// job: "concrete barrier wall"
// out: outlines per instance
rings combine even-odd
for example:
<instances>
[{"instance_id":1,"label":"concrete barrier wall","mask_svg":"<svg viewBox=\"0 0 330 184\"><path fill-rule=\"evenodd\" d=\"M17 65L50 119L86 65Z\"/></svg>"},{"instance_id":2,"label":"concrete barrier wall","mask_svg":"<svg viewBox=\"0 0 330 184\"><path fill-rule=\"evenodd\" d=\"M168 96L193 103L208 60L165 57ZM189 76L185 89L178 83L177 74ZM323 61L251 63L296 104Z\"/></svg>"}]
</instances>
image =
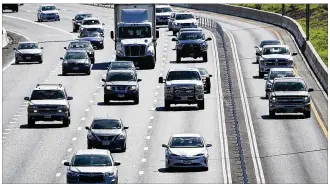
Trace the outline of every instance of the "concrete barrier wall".
<instances>
[{"instance_id":1,"label":"concrete barrier wall","mask_svg":"<svg viewBox=\"0 0 330 184\"><path fill-rule=\"evenodd\" d=\"M3 27L2 30L2 47L3 49L6 45L7 47L8 42L9 44L9 39L8 38L6 29Z\"/></svg>"},{"instance_id":2,"label":"concrete barrier wall","mask_svg":"<svg viewBox=\"0 0 330 184\"><path fill-rule=\"evenodd\" d=\"M310 41L306 41L306 36L302 28L298 22L291 18L280 14L249 8L233 6L225 4L206 4L208 5L196 4L185 5L179 4L173 5L174 6L206 11L223 14L245 18L263 22L275 25L283 28L289 31L294 37L296 41L299 48L305 57L311 68L321 84L327 94L328 92L328 69L314 48Z\"/></svg>"}]
</instances>

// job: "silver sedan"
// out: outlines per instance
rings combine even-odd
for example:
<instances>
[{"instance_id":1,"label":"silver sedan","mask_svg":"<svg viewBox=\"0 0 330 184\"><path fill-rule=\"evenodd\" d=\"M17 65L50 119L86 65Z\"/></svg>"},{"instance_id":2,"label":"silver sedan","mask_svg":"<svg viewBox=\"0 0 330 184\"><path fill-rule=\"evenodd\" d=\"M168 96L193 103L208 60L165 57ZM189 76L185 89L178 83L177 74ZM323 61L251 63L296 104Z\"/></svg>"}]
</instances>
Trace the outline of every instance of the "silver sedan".
<instances>
[{"instance_id":1,"label":"silver sedan","mask_svg":"<svg viewBox=\"0 0 330 184\"><path fill-rule=\"evenodd\" d=\"M197 134L188 134L176 134L172 135L167 145L162 143L162 147L166 147L165 156L165 165L166 169L170 169L175 167L180 168L185 168L194 167L203 168L208 171L208 160L209 156L207 148L213 146L210 144L205 144L204 139L201 135Z\"/></svg>"}]
</instances>

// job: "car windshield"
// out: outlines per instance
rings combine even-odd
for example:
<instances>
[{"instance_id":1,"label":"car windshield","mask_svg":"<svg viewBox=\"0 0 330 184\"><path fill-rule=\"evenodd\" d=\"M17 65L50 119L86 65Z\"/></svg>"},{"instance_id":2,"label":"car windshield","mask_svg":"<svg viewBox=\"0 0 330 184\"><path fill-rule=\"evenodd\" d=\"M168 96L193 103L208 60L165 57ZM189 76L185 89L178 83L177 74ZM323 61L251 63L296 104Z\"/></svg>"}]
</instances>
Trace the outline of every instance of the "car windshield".
<instances>
[{"instance_id":1,"label":"car windshield","mask_svg":"<svg viewBox=\"0 0 330 184\"><path fill-rule=\"evenodd\" d=\"M96 119L98 120L94 120L92 124L92 129L121 129L121 124L119 120L115 119Z\"/></svg>"},{"instance_id":2,"label":"car windshield","mask_svg":"<svg viewBox=\"0 0 330 184\"><path fill-rule=\"evenodd\" d=\"M116 62L111 64L111 68L110 69L114 70L129 69L133 69L133 67L132 63L126 62Z\"/></svg>"},{"instance_id":3,"label":"car windshield","mask_svg":"<svg viewBox=\"0 0 330 184\"><path fill-rule=\"evenodd\" d=\"M65 99L65 95L63 91L59 90L35 90L32 92L31 99L32 100L61 100Z\"/></svg>"},{"instance_id":4,"label":"car windshield","mask_svg":"<svg viewBox=\"0 0 330 184\"><path fill-rule=\"evenodd\" d=\"M281 44L280 41L264 41L260 43L260 47L262 47L266 45L280 45Z\"/></svg>"},{"instance_id":5,"label":"car windshield","mask_svg":"<svg viewBox=\"0 0 330 184\"><path fill-rule=\"evenodd\" d=\"M172 9L168 7L163 7L165 8L156 8L156 13L163 13L168 12L172 12Z\"/></svg>"},{"instance_id":6,"label":"car windshield","mask_svg":"<svg viewBox=\"0 0 330 184\"><path fill-rule=\"evenodd\" d=\"M173 137L171 142L170 144L170 148L203 148L204 146L204 145L201 138L199 137Z\"/></svg>"},{"instance_id":7,"label":"car windshield","mask_svg":"<svg viewBox=\"0 0 330 184\"><path fill-rule=\"evenodd\" d=\"M193 14L177 14L176 16L176 20L182 20L189 19L193 19L194 18Z\"/></svg>"},{"instance_id":8,"label":"car windshield","mask_svg":"<svg viewBox=\"0 0 330 184\"><path fill-rule=\"evenodd\" d=\"M171 71L168 75L166 80L168 81L177 80L201 80L199 72L195 71Z\"/></svg>"},{"instance_id":9,"label":"car windshield","mask_svg":"<svg viewBox=\"0 0 330 184\"><path fill-rule=\"evenodd\" d=\"M269 79L272 80L275 78L290 77L295 77L294 73L291 71L274 71L272 72L271 73Z\"/></svg>"},{"instance_id":10,"label":"car windshield","mask_svg":"<svg viewBox=\"0 0 330 184\"><path fill-rule=\"evenodd\" d=\"M100 21L98 20L84 20L83 23L83 25L99 25L100 23Z\"/></svg>"},{"instance_id":11,"label":"car windshield","mask_svg":"<svg viewBox=\"0 0 330 184\"><path fill-rule=\"evenodd\" d=\"M125 39L134 38L150 38L151 36L151 28L147 26L143 27L142 26L140 27L120 27L119 30L119 37L122 38L127 38Z\"/></svg>"},{"instance_id":12,"label":"car windshield","mask_svg":"<svg viewBox=\"0 0 330 184\"><path fill-rule=\"evenodd\" d=\"M43 6L42 9L42 11L49 11L56 10L56 7L54 6Z\"/></svg>"},{"instance_id":13,"label":"car windshield","mask_svg":"<svg viewBox=\"0 0 330 184\"><path fill-rule=\"evenodd\" d=\"M132 73L125 73L119 72L121 73L110 73L108 76L106 81L108 82L117 81L136 81L136 78L134 74Z\"/></svg>"},{"instance_id":14,"label":"car windshield","mask_svg":"<svg viewBox=\"0 0 330 184\"><path fill-rule=\"evenodd\" d=\"M87 59L88 57L88 55L84 52L67 52L65 56L66 61L67 60L76 59Z\"/></svg>"},{"instance_id":15,"label":"car windshield","mask_svg":"<svg viewBox=\"0 0 330 184\"><path fill-rule=\"evenodd\" d=\"M83 48L89 48L90 47L89 43L85 42L76 42L74 43L70 43L69 47L70 49Z\"/></svg>"},{"instance_id":16,"label":"car windshield","mask_svg":"<svg viewBox=\"0 0 330 184\"><path fill-rule=\"evenodd\" d=\"M264 48L263 51L263 55L267 55L276 54L288 55L290 54L289 50L285 47L267 47L269 48Z\"/></svg>"},{"instance_id":17,"label":"car windshield","mask_svg":"<svg viewBox=\"0 0 330 184\"><path fill-rule=\"evenodd\" d=\"M306 91L305 85L301 82L277 82L273 85L274 91Z\"/></svg>"},{"instance_id":18,"label":"car windshield","mask_svg":"<svg viewBox=\"0 0 330 184\"><path fill-rule=\"evenodd\" d=\"M18 45L18 49L38 49L38 44L36 43L22 43Z\"/></svg>"},{"instance_id":19,"label":"car windshield","mask_svg":"<svg viewBox=\"0 0 330 184\"><path fill-rule=\"evenodd\" d=\"M197 32L197 31L195 32L182 32L179 37L179 40L192 40L203 39L203 34L201 32Z\"/></svg>"},{"instance_id":20,"label":"car windshield","mask_svg":"<svg viewBox=\"0 0 330 184\"><path fill-rule=\"evenodd\" d=\"M93 16L90 14L80 14L82 15L78 15L74 18L77 20L83 20L85 18Z\"/></svg>"},{"instance_id":21,"label":"car windshield","mask_svg":"<svg viewBox=\"0 0 330 184\"><path fill-rule=\"evenodd\" d=\"M99 32L93 32L85 31L87 32L82 32L80 36L83 37L101 37Z\"/></svg>"},{"instance_id":22,"label":"car windshield","mask_svg":"<svg viewBox=\"0 0 330 184\"><path fill-rule=\"evenodd\" d=\"M112 166L112 160L108 157L110 156L104 155L87 154L85 155L75 155L72 162L72 166L81 167L99 166Z\"/></svg>"}]
</instances>

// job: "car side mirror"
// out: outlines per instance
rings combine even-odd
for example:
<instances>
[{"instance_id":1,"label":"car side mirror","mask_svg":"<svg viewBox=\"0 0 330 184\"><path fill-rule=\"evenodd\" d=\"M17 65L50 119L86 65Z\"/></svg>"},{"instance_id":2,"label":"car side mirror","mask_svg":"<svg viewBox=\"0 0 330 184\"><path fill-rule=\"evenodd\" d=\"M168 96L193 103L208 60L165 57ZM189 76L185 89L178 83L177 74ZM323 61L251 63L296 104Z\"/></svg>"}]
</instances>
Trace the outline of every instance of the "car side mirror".
<instances>
[{"instance_id":1,"label":"car side mirror","mask_svg":"<svg viewBox=\"0 0 330 184\"><path fill-rule=\"evenodd\" d=\"M72 21L75 21L75 19L72 19Z\"/></svg>"},{"instance_id":2,"label":"car side mirror","mask_svg":"<svg viewBox=\"0 0 330 184\"><path fill-rule=\"evenodd\" d=\"M209 37L204 41L209 41L213 39Z\"/></svg>"},{"instance_id":3,"label":"car side mirror","mask_svg":"<svg viewBox=\"0 0 330 184\"><path fill-rule=\"evenodd\" d=\"M159 82L160 83L164 83L164 81L163 77L159 77L158 83Z\"/></svg>"},{"instance_id":4,"label":"car side mirror","mask_svg":"<svg viewBox=\"0 0 330 184\"><path fill-rule=\"evenodd\" d=\"M254 46L254 48L258 49L259 47L258 46Z\"/></svg>"},{"instance_id":5,"label":"car side mirror","mask_svg":"<svg viewBox=\"0 0 330 184\"><path fill-rule=\"evenodd\" d=\"M308 91L309 92L311 92L315 90L313 88L309 88Z\"/></svg>"},{"instance_id":6,"label":"car side mirror","mask_svg":"<svg viewBox=\"0 0 330 184\"><path fill-rule=\"evenodd\" d=\"M122 164L119 162L114 162L114 166L118 166Z\"/></svg>"},{"instance_id":7,"label":"car side mirror","mask_svg":"<svg viewBox=\"0 0 330 184\"><path fill-rule=\"evenodd\" d=\"M129 129L129 127L125 126L124 125L124 129Z\"/></svg>"},{"instance_id":8,"label":"car side mirror","mask_svg":"<svg viewBox=\"0 0 330 184\"><path fill-rule=\"evenodd\" d=\"M159 38L159 31L157 29L156 34L156 38Z\"/></svg>"},{"instance_id":9,"label":"car side mirror","mask_svg":"<svg viewBox=\"0 0 330 184\"><path fill-rule=\"evenodd\" d=\"M67 96L67 100L73 100L73 97L69 96L68 98Z\"/></svg>"},{"instance_id":10,"label":"car side mirror","mask_svg":"<svg viewBox=\"0 0 330 184\"><path fill-rule=\"evenodd\" d=\"M267 88L266 91L267 92L272 92L271 89Z\"/></svg>"},{"instance_id":11,"label":"car side mirror","mask_svg":"<svg viewBox=\"0 0 330 184\"><path fill-rule=\"evenodd\" d=\"M70 163L66 161L66 162L63 163L65 167L66 166L70 166Z\"/></svg>"},{"instance_id":12,"label":"car side mirror","mask_svg":"<svg viewBox=\"0 0 330 184\"><path fill-rule=\"evenodd\" d=\"M56 9L59 10L61 9Z\"/></svg>"},{"instance_id":13,"label":"car side mirror","mask_svg":"<svg viewBox=\"0 0 330 184\"><path fill-rule=\"evenodd\" d=\"M24 99L25 101L29 101L29 97L24 97Z\"/></svg>"},{"instance_id":14,"label":"car side mirror","mask_svg":"<svg viewBox=\"0 0 330 184\"><path fill-rule=\"evenodd\" d=\"M197 17L196 16L196 20L199 20L201 18Z\"/></svg>"},{"instance_id":15,"label":"car side mirror","mask_svg":"<svg viewBox=\"0 0 330 184\"><path fill-rule=\"evenodd\" d=\"M79 35L76 37L81 38L81 36Z\"/></svg>"},{"instance_id":16,"label":"car side mirror","mask_svg":"<svg viewBox=\"0 0 330 184\"><path fill-rule=\"evenodd\" d=\"M85 128L86 130L90 130L90 129L87 125Z\"/></svg>"},{"instance_id":17,"label":"car side mirror","mask_svg":"<svg viewBox=\"0 0 330 184\"><path fill-rule=\"evenodd\" d=\"M65 50L67 50L67 47L64 47Z\"/></svg>"},{"instance_id":18,"label":"car side mirror","mask_svg":"<svg viewBox=\"0 0 330 184\"><path fill-rule=\"evenodd\" d=\"M292 57L293 56L297 55L297 53L292 53Z\"/></svg>"},{"instance_id":19,"label":"car side mirror","mask_svg":"<svg viewBox=\"0 0 330 184\"><path fill-rule=\"evenodd\" d=\"M212 147L212 144L207 144L206 147Z\"/></svg>"},{"instance_id":20,"label":"car side mirror","mask_svg":"<svg viewBox=\"0 0 330 184\"><path fill-rule=\"evenodd\" d=\"M167 148L168 148L168 145L164 144L162 144L162 147Z\"/></svg>"},{"instance_id":21,"label":"car side mirror","mask_svg":"<svg viewBox=\"0 0 330 184\"><path fill-rule=\"evenodd\" d=\"M64 58L62 57L60 57L60 60L64 60Z\"/></svg>"},{"instance_id":22,"label":"car side mirror","mask_svg":"<svg viewBox=\"0 0 330 184\"><path fill-rule=\"evenodd\" d=\"M106 82L105 79L102 79L102 82Z\"/></svg>"},{"instance_id":23,"label":"car side mirror","mask_svg":"<svg viewBox=\"0 0 330 184\"><path fill-rule=\"evenodd\" d=\"M114 39L114 32L112 30L110 33L111 39Z\"/></svg>"},{"instance_id":24,"label":"car side mirror","mask_svg":"<svg viewBox=\"0 0 330 184\"><path fill-rule=\"evenodd\" d=\"M260 56L260 53L256 53L256 56Z\"/></svg>"},{"instance_id":25,"label":"car side mirror","mask_svg":"<svg viewBox=\"0 0 330 184\"><path fill-rule=\"evenodd\" d=\"M102 25L105 25L105 23L102 23Z\"/></svg>"},{"instance_id":26,"label":"car side mirror","mask_svg":"<svg viewBox=\"0 0 330 184\"><path fill-rule=\"evenodd\" d=\"M141 82L143 80L141 79L137 79L137 82Z\"/></svg>"},{"instance_id":27,"label":"car side mirror","mask_svg":"<svg viewBox=\"0 0 330 184\"><path fill-rule=\"evenodd\" d=\"M177 38L172 38L172 41L178 41Z\"/></svg>"},{"instance_id":28,"label":"car side mirror","mask_svg":"<svg viewBox=\"0 0 330 184\"><path fill-rule=\"evenodd\" d=\"M44 47L40 47L40 49L44 49Z\"/></svg>"},{"instance_id":29,"label":"car side mirror","mask_svg":"<svg viewBox=\"0 0 330 184\"><path fill-rule=\"evenodd\" d=\"M13 50L17 50L17 48L13 48Z\"/></svg>"},{"instance_id":30,"label":"car side mirror","mask_svg":"<svg viewBox=\"0 0 330 184\"><path fill-rule=\"evenodd\" d=\"M209 74L209 77L212 77L214 75Z\"/></svg>"}]
</instances>

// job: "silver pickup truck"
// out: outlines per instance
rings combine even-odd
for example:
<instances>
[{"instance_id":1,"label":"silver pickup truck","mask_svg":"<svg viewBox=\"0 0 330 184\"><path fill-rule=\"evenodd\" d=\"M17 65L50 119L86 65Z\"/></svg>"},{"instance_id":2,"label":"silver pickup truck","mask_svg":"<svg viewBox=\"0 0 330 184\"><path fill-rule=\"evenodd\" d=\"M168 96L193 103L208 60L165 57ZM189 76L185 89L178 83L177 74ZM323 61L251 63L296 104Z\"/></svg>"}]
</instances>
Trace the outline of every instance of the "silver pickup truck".
<instances>
[{"instance_id":1,"label":"silver pickup truck","mask_svg":"<svg viewBox=\"0 0 330 184\"><path fill-rule=\"evenodd\" d=\"M315 90L312 88L308 88L304 81L301 77L289 77L285 78L275 78L271 89L265 90L270 93L269 104L269 117L275 117L275 113L279 112L280 113L297 113L302 112L306 118L310 118L311 114L310 105L310 97L309 93Z\"/></svg>"},{"instance_id":2,"label":"silver pickup truck","mask_svg":"<svg viewBox=\"0 0 330 184\"><path fill-rule=\"evenodd\" d=\"M181 69L170 69L167 74L165 81L163 77L159 77L159 83L165 83L164 88L165 110L169 110L171 104L197 104L199 109L204 109L204 86L198 69L190 68L185 68Z\"/></svg>"}]
</instances>

